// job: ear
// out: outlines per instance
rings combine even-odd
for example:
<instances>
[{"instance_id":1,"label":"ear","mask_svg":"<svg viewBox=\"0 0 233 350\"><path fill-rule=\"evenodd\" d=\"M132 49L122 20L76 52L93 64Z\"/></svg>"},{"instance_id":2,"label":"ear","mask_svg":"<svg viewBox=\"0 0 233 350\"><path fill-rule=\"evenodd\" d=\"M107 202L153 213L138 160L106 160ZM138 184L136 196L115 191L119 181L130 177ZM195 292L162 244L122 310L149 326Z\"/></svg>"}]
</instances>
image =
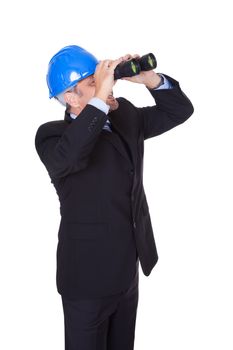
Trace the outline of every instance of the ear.
<instances>
[{"instance_id":1,"label":"ear","mask_svg":"<svg viewBox=\"0 0 233 350\"><path fill-rule=\"evenodd\" d=\"M77 94L73 92L65 92L64 94L64 98L65 102L69 104L71 106L75 108L78 108L80 106L79 103L79 99Z\"/></svg>"}]
</instances>

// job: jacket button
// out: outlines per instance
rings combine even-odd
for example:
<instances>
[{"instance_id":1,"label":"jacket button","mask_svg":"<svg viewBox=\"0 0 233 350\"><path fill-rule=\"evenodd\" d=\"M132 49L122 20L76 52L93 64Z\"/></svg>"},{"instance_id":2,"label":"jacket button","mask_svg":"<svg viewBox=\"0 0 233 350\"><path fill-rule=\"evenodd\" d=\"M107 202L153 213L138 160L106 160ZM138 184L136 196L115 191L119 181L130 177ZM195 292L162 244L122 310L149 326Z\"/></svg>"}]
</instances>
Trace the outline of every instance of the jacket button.
<instances>
[{"instance_id":1,"label":"jacket button","mask_svg":"<svg viewBox=\"0 0 233 350\"><path fill-rule=\"evenodd\" d=\"M134 220L133 225L135 229L136 227L136 222Z\"/></svg>"},{"instance_id":2,"label":"jacket button","mask_svg":"<svg viewBox=\"0 0 233 350\"><path fill-rule=\"evenodd\" d=\"M134 169L131 169L130 172L131 175L135 174L134 173Z\"/></svg>"}]
</instances>

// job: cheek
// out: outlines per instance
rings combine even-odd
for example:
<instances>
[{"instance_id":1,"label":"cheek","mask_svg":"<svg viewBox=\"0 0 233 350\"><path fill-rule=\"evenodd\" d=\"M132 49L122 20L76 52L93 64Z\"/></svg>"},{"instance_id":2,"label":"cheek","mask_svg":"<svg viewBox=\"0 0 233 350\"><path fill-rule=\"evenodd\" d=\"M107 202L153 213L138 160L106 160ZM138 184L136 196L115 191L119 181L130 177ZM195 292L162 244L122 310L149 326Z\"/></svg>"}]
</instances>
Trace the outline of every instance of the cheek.
<instances>
[{"instance_id":1,"label":"cheek","mask_svg":"<svg viewBox=\"0 0 233 350\"><path fill-rule=\"evenodd\" d=\"M85 91L83 96L82 96L81 100L84 106L85 105L86 105L91 98L95 95L95 87L91 88Z\"/></svg>"},{"instance_id":2,"label":"cheek","mask_svg":"<svg viewBox=\"0 0 233 350\"><path fill-rule=\"evenodd\" d=\"M95 86L91 88L89 92L89 98L92 98L95 94Z\"/></svg>"}]
</instances>

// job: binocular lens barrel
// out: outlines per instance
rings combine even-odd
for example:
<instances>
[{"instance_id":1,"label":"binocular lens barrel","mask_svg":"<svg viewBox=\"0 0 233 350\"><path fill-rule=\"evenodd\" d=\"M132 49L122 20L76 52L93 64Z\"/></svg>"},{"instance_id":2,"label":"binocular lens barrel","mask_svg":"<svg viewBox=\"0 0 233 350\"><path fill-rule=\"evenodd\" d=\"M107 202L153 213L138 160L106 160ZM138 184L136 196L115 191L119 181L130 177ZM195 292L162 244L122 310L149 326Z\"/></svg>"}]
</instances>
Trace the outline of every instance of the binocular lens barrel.
<instances>
[{"instance_id":1,"label":"binocular lens barrel","mask_svg":"<svg viewBox=\"0 0 233 350\"><path fill-rule=\"evenodd\" d=\"M150 53L145 55L140 58L134 58L130 60L121 63L117 65L114 71L114 80L121 79L119 78L126 77L130 77L136 75L140 73L140 71L146 71L154 69L157 67L157 62L155 56L152 54L154 53Z\"/></svg>"},{"instance_id":2,"label":"binocular lens barrel","mask_svg":"<svg viewBox=\"0 0 233 350\"><path fill-rule=\"evenodd\" d=\"M125 62L121 62L121 63L117 65L114 71L114 78L115 80L119 79L123 77L128 77L136 75L140 73L141 69L139 62L135 59L131 59L131 60Z\"/></svg>"},{"instance_id":3,"label":"binocular lens barrel","mask_svg":"<svg viewBox=\"0 0 233 350\"><path fill-rule=\"evenodd\" d=\"M155 56L151 53L150 53L146 55L145 55L140 58L140 66L142 71L146 71L154 69L157 67L157 64Z\"/></svg>"}]
</instances>

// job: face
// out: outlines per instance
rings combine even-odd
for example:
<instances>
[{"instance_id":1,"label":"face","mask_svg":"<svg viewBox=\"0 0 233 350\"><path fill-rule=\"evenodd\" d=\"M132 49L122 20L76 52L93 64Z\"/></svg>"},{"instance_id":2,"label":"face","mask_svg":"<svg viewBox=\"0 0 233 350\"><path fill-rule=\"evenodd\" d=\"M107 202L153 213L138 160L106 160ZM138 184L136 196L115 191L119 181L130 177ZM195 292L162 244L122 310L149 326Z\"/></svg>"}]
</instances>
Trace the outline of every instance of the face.
<instances>
[{"instance_id":1,"label":"face","mask_svg":"<svg viewBox=\"0 0 233 350\"><path fill-rule=\"evenodd\" d=\"M74 102L73 106L71 101L68 102L72 107L72 112L76 114L77 115L82 111L87 104L90 99L95 95L95 83L94 74L93 74L88 77L80 81L75 88L75 92L68 92L67 94L73 94ZM111 91L111 93L108 98L106 102L110 107L110 110L116 109L116 105L118 108L118 103L116 99L113 96L113 91Z\"/></svg>"},{"instance_id":2,"label":"face","mask_svg":"<svg viewBox=\"0 0 233 350\"><path fill-rule=\"evenodd\" d=\"M81 94L79 96L79 104L82 110L85 107L88 102L95 94L95 84L94 75L92 75L82 80L77 84L77 88L79 89Z\"/></svg>"}]
</instances>

